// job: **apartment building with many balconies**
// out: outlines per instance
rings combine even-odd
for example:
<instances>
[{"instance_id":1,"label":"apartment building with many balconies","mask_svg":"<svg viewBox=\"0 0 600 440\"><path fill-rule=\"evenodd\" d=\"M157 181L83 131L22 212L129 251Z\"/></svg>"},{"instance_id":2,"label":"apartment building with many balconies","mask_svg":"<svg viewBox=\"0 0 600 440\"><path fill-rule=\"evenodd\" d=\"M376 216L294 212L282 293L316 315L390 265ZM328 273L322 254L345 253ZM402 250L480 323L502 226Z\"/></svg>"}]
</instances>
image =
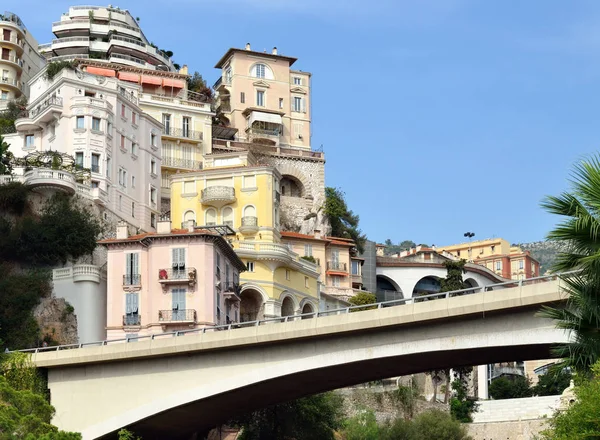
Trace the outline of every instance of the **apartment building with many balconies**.
<instances>
[{"instance_id":1,"label":"apartment building with many balconies","mask_svg":"<svg viewBox=\"0 0 600 440\"><path fill-rule=\"evenodd\" d=\"M189 229L171 229L171 221L160 221L156 232L129 236L126 226L118 226L116 238L99 241L108 249L108 261L107 265L108 285L106 309L107 339L134 339L139 336L225 324L239 321L239 274L246 268L226 240L214 230L195 229L192 223Z\"/></svg>"},{"instance_id":2,"label":"apartment building with many balconies","mask_svg":"<svg viewBox=\"0 0 600 440\"><path fill-rule=\"evenodd\" d=\"M56 38L49 43L39 45L39 51L46 57L49 62L76 59L93 59L140 68L155 70L176 71L175 66L171 59L168 52L160 49L146 38L136 19L128 10L110 6L106 7L96 6L72 6L67 13L62 14L60 21L52 23L52 31Z\"/></svg>"},{"instance_id":3,"label":"apartment building with many balconies","mask_svg":"<svg viewBox=\"0 0 600 440\"><path fill-rule=\"evenodd\" d=\"M11 12L4 12L0 17L0 111L4 108L9 101L16 99L23 95L29 97L29 87L28 82L43 68L45 61L38 52L38 44L32 35L28 32L20 18Z\"/></svg>"},{"instance_id":4,"label":"apartment building with many balconies","mask_svg":"<svg viewBox=\"0 0 600 440\"><path fill-rule=\"evenodd\" d=\"M280 195L278 190L281 176L274 167L258 164L252 153L246 150L236 152L218 153L214 152L206 157L204 169L196 172L174 174L171 178L171 218L175 223L192 221L208 227L223 226L236 253L246 264L247 270L240 275L240 320L245 321L314 312L318 310L319 292L318 282L320 266L303 258L281 240L279 215Z\"/></svg>"},{"instance_id":5,"label":"apartment building with many balconies","mask_svg":"<svg viewBox=\"0 0 600 440\"><path fill-rule=\"evenodd\" d=\"M27 179L30 173L54 171L57 185L69 185L68 191L89 195L108 213L103 217L118 220L123 220L134 227L148 231L154 229L159 213L160 169L161 165L161 124L142 110L139 105L139 88L125 83L117 79L65 68L50 79L43 70L31 81L31 95L26 114L14 122L18 133L4 136L12 153L19 158L37 157L47 151L59 152L72 158L76 169L89 169L89 177L77 183L77 176L65 177L69 172L57 170L53 163L32 165L15 171Z\"/></svg>"}]
</instances>

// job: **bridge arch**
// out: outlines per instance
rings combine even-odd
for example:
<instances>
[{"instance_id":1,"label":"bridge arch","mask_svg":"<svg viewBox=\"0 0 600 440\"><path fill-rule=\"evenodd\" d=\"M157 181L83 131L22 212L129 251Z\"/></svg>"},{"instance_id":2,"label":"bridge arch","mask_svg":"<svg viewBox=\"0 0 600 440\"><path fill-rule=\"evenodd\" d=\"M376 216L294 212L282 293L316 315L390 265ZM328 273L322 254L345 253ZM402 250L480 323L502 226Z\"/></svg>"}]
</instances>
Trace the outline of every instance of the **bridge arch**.
<instances>
[{"instance_id":1,"label":"bridge arch","mask_svg":"<svg viewBox=\"0 0 600 440\"><path fill-rule=\"evenodd\" d=\"M426 295L437 293L441 291L441 282L442 278L438 276L432 275L426 275L417 281L413 289L412 297L416 297Z\"/></svg>"},{"instance_id":2,"label":"bridge arch","mask_svg":"<svg viewBox=\"0 0 600 440\"><path fill-rule=\"evenodd\" d=\"M404 299L404 294L402 290L398 284L391 278L386 275L376 275L376 294L378 302L395 300L396 299Z\"/></svg>"}]
</instances>

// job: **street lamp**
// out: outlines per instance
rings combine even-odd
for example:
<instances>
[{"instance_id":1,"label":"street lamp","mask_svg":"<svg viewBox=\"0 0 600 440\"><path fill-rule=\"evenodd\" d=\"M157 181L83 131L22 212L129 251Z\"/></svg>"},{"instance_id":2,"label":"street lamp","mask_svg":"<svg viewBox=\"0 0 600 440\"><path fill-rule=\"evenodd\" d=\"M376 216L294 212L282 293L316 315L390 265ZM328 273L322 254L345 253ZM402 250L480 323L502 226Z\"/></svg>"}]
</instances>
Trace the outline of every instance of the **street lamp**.
<instances>
[{"instance_id":1,"label":"street lamp","mask_svg":"<svg viewBox=\"0 0 600 440\"><path fill-rule=\"evenodd\" d=\"M464 235L464 237L468 237L469 239L470 242L471 240L471 238L475 236L475 233L471 232L465 232Z\"/></svg>"}]
</instances>

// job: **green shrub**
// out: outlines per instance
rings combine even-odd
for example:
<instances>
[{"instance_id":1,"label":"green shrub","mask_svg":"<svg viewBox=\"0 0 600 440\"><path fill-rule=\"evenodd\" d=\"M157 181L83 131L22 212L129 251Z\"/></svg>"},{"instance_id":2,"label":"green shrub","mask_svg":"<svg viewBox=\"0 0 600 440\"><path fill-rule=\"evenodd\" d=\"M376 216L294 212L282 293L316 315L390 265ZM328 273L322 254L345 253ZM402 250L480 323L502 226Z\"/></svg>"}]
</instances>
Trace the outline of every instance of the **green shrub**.
<instances>
[{"instance_id":1,"label":"green shrub","mask_svg":"<svg viewBox=\"0 0 600 440\"><path fill-rule=\"evenodd\" d=\"M490 397L496 400L529 397L532 395L532 391L530 387L530 380L524 376L513 376L510 378L502 376L492 381L489 387L489 393Z\"/></svg>"},{"instance_id":2,"label":"green shrub","mask_svg":"<svg viewBox=\"0 0 600 440\"><path fill-rule=\"evenodd\" d=\"M376 297L374 294L367 292L360 292L355 295L348 300L353 305L367 305L376 303ZM377 308L376 304L375 306L371 306L358 308L351 310L354 311L359 311L375 309Z\"/></svg>"}]
</instances>

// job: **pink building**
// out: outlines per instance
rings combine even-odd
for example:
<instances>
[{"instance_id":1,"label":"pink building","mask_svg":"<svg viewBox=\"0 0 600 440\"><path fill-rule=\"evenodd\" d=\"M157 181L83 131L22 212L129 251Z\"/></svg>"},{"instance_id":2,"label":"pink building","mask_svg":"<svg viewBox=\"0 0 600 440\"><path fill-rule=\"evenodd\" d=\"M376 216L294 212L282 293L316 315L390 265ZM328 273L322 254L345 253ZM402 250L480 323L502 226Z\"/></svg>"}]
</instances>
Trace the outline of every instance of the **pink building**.
<instances>
[{"instance_id":1,"label":"pink building","mask_svg":"<svg viewBox=\"0 0 600 440\"><path fill-rule=\"evenodd\" d=\"M215 231L195 228L172 230L170 221L159 221L157 232L128 236L127 226L119 226L116 238L98 242L107 247L107 339L132 338L151 334L219 325L239 321L239 272L245 270L245 266L225 239Z\"/></svg>"}]
</instances>

